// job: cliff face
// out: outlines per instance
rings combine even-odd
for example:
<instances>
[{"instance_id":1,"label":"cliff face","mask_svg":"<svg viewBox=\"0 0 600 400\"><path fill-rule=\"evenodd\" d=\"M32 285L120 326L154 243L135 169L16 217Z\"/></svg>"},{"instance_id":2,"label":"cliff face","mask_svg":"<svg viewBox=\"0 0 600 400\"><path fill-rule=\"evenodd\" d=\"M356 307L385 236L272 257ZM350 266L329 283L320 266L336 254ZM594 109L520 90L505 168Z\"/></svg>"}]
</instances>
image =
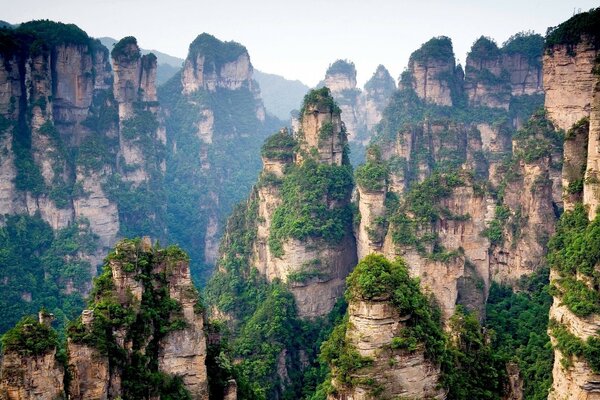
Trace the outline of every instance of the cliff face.
<instances>
[{"instance_id":1,"label":"cliff face","mask_svg":"<svg viewBox=\"0 0 600 400\"><path fill-rule=\"evenodd\" d=\"M181 79L184 94L190 94L200 89L208 90L213 92L220 88L235 90L252 83L252 76L253 70L248 53L244 47L234 42L223 42L205 33L198 36L190 46L190 51L185 61Z\"/></svg>"},{"instance_id":2,"label":"cliff face","mask_svg":"<svg viewBox=\"0 0 600 400\"><path fill-rule=\"evenodd\" d=\"M420 293L409 293L411 286L399 278L398 271L391 267L386 278L377 275L381 273L380 267L388 265L389 261L377 256L369 256L360 262L349 279L349 295L348 320L337 327L329 341L324 344L325 354L329 354L329 346L339 340L344 343L343 348L337 350L341 357L332 360L332 383L334 390L329 394L328 399L412 398L427 399L446 399L446 392L439 386L440 372L439 366L425 355L424 344L413 336L414 320L409 310L401 310L393 296L386 292L371 293L359 276L371 275L372 279L369 283L376 283L384 287L391 280L399 279L394 288L407 296L420 296ZM344 352L353 359L358 360L362 367L352 367L342 366L340 360ZM414 339L414 344L405 346ZM435 332L430 333L435 337Z\"/></svg>"},{"instance_id":3,"label":"cliff face","mask_svg":"<svg viewBox=\"0 0 600 400\"><path fill-rule=\"evenodd\" d=\"M356 87L356 70L353 62L345 60L338 60L329 66L324 79L319 85L329 88L336 102L340 108L346 129L349 142L352 146L352 152L357 154L352 154L352 163L362 161L364 147L369 141L373 133L373 128L381 120L382 114L396 86L394 81L387 70L383 65L378 66L372 77L365 85L363 90Z\"/></svg>"},{"instance_id":4,"label":"cliff face","mask_svg":"<svg viewBox=\"0 0 600 400\"><path fill-rule=\"evenodd\" d=\"M436 296L446 320L452 315L457 303L482 313L491 281L495 281L511 285L539 268L546 251L546 242L553 232L556 218L554 208L560 205L560 174L561 140L542 112L525 124L532 112L517 107L519 102L535 102L539 89L532 92L533 83L522 83L528 90L514 90L519 96L511 97L510 69L503 63L506 58L527 57L499 49L491 42L476 42L467 63L466 78L462 80L460 69L455 67L451 44L448 38L434 38L411 56L408 70L403 75L399 91L395 93L381 123L381 132L368 154L367 163L356 170L360 219L355 231L359 258L371 253L380 253L392 258L401 254L406 260L412 275L420 278L424 288ZM475 90L482 76L502 77L505 96L501 103L493 102ZM475 108L484 106L490 115L477 114ZM448 106L439 116L436 106ZM482 51L482 43L494 45ZM488 92L497 95L499 91L490 87Z\"/></svg>"},{"instance_id":5,"label":"cliff face","mask_svg":"<svg viewBox=\"0 0 600 400\"><path fill-rule=\"evenodd\" d=\"M104 399L132 395L142 388L153 396L167 395L169 388L161 387L172 375L181 378L179 385L186 390L193 399L207 399L206 344L203 328L203 316L198 311L198 294L191 281L187 256L177 248L156 249L147 238L140 242L132 241L121 241L110 256L104 274L100 277L103 287L96 287L94 293L96 304L109 301L116 302L111 306L122 311L127 318L119 320L112 317L101 307L85 310L80 320L69 329L68 351L71 376L69 394L73 399ZM163 381L152 385L148 379L151 374L158 374Z\"/></svg>"},{"instance_id":6,"label":"cliff face","mask_svg":"<svg viewBox=\"0 0 600 400\"><path fill-rule=\"evenodd\" d=\"M455 79L462 79L455 66L454 56L450 39L446 37L441 37L432 39L411 55L407 71L411 79L400 84L410 87L416 93L419 98L431 103L444 106L452 106L453 102L453 92L455 89Z\"/></svg>"},{"instance_id":7,"label":"cliff face","mask_svg":"<svg viewBox=\"0 0 600 400\"><path fill-rule=\"evenodd\" d=\"M160 89L159 97L165 110L165 119L169 139L166 184L169 203L183 206L167 208L169 229L174 235L173 239L189 250L198 264L193 266L196 274L202 273L202 279L207 278L210 265L216 261L220 236L225 219L235 204L247 194L260 168L260 163L256 155L259 151L260 144L275 121L266 115L260 96L258 85L253 80L253 69L248 52L243 45L233 42L223 42L208 34L201 34L192 43L182 71Z\"/></svg>"},{"instance_id":8,"label":"cliff face","mask_svg":"<svg viewBox=\"0 0 600 400\"><path fill-rule=\"evenodd\" d=\"M364 91L365 122L367 131L371 131L375 126L381 120L383 111L387 105L391 96L396 89L396 85L394 80L387 69L383 65L379 65L370 80L365 84Z\"/></svg>"},{"instance_id":9,"label":"cliff face","mask_svg":"<svg viewBox=\"0 0 600 400\"><path fill-rule=\"evenodd\" d=\"M546 91L546 107L553 122L566 131L565 156L562 173L566 213L562 216L558 231L551 248L551 284L554 288L549 330L554 348L555 359L553 371L553 385L548 399L600 399L600 373L594 352L598 342L598 330L600 322L596 299L589 303L583 298L597 298L598 285L593 271L598 269L598 258L591 255L584 264L574 262L566 256L584 240L581 251L588 253L595 245L590 244L598 238L593 229L597 223L598 191L598 143L599 121L598 90L600 83L598 75L598 51L597 38L600 33L584 23L576 25L575 36L568 40L565 31L573 26L579 18L597 19L599 14L598 9L576 16L553 29L548 38L550 44L544 57L544 87Z\"/></svg>"},{"instance_id":10,"label":"cliff face","mask_svg":"<svg viewBox=\"0 0 600 400\"><path fill-rule=\"evenodd\" d=\"M50 331L49 324L50 320L46 321L47 314L40 313L40 322L30 319L23 320L2 340L4 345L0 368L0 400L26 400L30 399L53 400L64 397L64 367L56 358L56 334ZM31 341L25 345L26 337Z\"/></svg>"},{"instance_id":11,"label":"cliff face","mask_svg":"<svg viewBox=\"0 0 600 400\"><path fill-rule=\"evenodd\" d=\"M100 186L106 175L112 171L110 166L101 161L96 169L103 173L92 173L88 167L98 153L89 152L91 142L98 142L98 137L114 137L116 133L108 114L102 127L94 123L97 98L105 98L110 88L112 76L107 50L76 27L44 21L24 23L20 28L3 32L7 46L3 48L0 65L0 128L5 134L2 139L2 190L0 209L3 214L19 214L38 215L55 230L63 229L85 218L89 221L91 230L98 236L98 249L89 248L78 255L79 259L91 262L88 273L95 274L95 268L106 248L114 243L119 229L119 221L116 202L108 197ZM76 290L85 291L90 285L77 285ZM58 36L49 34L55 29L62 32ZM37 40L38 47L30 46L32 40Z\"/></svg>"},{"instance_id":12,"label":"cliff face","mask_svg":"<svg viewBox=\"0 0 600 400\"><path fill-rule=\"evenodd\" d=\"M253 264L270 282L277 278L290 284L290 289L295 298L299 315L303 317L314 317L326 315L343 292L345 278L356 261L355 244L348 226L343 227L337 244L326 237L302 237L294 236L277 238L278 245L273 245L276 234L280 231L281 219L290 205L284 197L290 196L280 182L285 186L286 176L286 167L295 164L298 173L314 174L315 169L343 170L347 164L344 154L346 134L339 112L331 102L328 92L316 96L313 102L305 102L301 125L297 138L299 148L296 153L293 149L294 140L285 130L268 140L263 151L263 162L262 183L257 189L259 203L257 239L254 245ZM331 193L322 193L323 199L306 199L306 201L316 201L315 207L324 207L332 212L338 212L349 206L348 193L335 196ZM315 191L314 187L297 189Z\"/></svg>"}]
</instances>

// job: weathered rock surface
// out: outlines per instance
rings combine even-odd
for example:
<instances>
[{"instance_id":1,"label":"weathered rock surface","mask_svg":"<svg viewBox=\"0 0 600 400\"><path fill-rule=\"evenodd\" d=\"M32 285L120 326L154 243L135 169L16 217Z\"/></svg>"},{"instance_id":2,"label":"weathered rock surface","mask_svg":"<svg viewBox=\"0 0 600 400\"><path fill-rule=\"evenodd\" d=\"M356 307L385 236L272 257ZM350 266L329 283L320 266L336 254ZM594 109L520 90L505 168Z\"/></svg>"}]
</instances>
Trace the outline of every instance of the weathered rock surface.
<instances>
[{"instance_id":1,"label":"weathered rock surface","mask_svg":"<svg viewBox=\"0 0 600 400\"><path fill-rule=\"evenodd\" d=\"M351 232L347 232L343 240L335 245L324 238L308 238L304 240L289 238L282 242L283 255L275 255L269 245L273 215L278 206L282 203L279 186L264 184L256 188L258 204L257 235L253 247L252 263L270 281L277 279L289 283L289 287L295 298L299 316L310 318L326 315L343 293L345 285L345 278L356 263L356 246ZM308 104L298 133L299 151L289 158L263 157L263 176L270 174L279 179L283 178L285 166L294 162L301 164L308 158L315 158L319 163L340 166L345 162L343 157L346 138L343 122L341 122L339 113L334 112L330 107ZM311 276L307 279L288 281L291 274L296 275L307 274ZM325 135L321 134L323 129L331 129Z\"/></svg>"},{"instance_id":2,"label":"weathered rock surface","mask_svg":"<svg viewBox=\"0 0 600 400\"><path fill-rule=\"evenodd\" d=\"M593 71L594 66L598 66L598 50L587 37L583 36L577 46L555 45L549 49L544 57L544 87L546 91L546 108L554 123L567 132L567 139L565 143L565 159L562 176L565 188L571 189L571 183L583 186L583 197L578 193L579 189L565 193L565 209L573 209L576 202L582 201L588 212L588 218L592 221L596 216L597 207L599 203L598 164L599 157L598 136L600 129L600 111L598 95L600 79ZM586 360L572 355L568 363L563 363L565 356L559 349L554 348L555 359L553 371L553 385L548 398L553 400L572 399L600 399L600 375L594 372ZM600 327L600 318L596 313L586 317L580 317L571 312L561 301L560 295L555 295L549 317L573 335L582 340L597 337ZM551 284L561 278L558 272L553 270L551 274ZM587 278L577 273L574 278L586 282ZM553 344L557 345L557 339L553 337L551 328L550 334Z\"/></svg>"},{"instance_id":3,"label":"weathered rock surface","mask_svg":"<svg viewBox=\"0 0 600 400\"><path fill-rule=\"evenodd\" d=\"M39 356L28 356L24 357L15 352L5 353L2 359L0 382L0 399L5 400L54 400L61 397L64 393L64 387L63 383L64 375L64 371L62 366L56 359L56 349Z\"/></svg>"},{"instance_id":4,"label":"weathered rock surface","mask_svg":"<svg viewBox=\"0 0 600 400\"><path fill-rule=\"evenodd\" d=\"M431 399L446 399L445 391L438 386L440 371L438 367L426 359L422 348L412 352L390 349L392 339L400 334L409 316L401 316L388 299L368 301L354 301L349 304L349 328L346 334L347 339L363 357L368 357L374 360L372 365L358 371L355 376L358 382L365 382L374 381L381 393L380 398L408 398ZM329 399L364 400L372 398L373 385L359 383L348 390L338 388L338 395L330 395ZM336 387L336 380L332 382Z\"/></svg>"}]
</instances>

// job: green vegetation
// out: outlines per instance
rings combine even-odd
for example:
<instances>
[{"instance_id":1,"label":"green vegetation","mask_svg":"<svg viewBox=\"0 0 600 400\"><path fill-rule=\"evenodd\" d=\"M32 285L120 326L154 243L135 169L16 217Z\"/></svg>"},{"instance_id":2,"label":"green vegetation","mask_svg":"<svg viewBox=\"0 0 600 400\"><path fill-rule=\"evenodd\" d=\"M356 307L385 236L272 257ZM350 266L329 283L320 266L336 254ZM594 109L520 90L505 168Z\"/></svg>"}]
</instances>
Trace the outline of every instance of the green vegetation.
<instances>
[{"instance_id":1,"label":"green vegetation","mask_svg":"<svg viewBox=\"0 0 600 400\"><path fill-rule=\"evenodd\" d=\"M244 54L248 54L246 48L242 45L236 42L224 42L207 33L202 33L190 44L189 49L188 57L193 63L197 62L198 57L204 57L204 72L219 72L222 66L227 63L235 61Z\"/></svg>"},{"instance_id":2,"label":"green vegetation","mask_svg":"<svg viewBox=\"0 0 600 400\"><path fill-rule=\"evenodd\" d=\"M323 164L309 158L300 165L294 165L289 168L283 179L281 191L282 203L275 211L273 215L269 245L274 254L283 255L282 243L285 238L292 238L300 240L318 237L334 243L340 242L348 232L352 219L352 211L348 203L353 185L351 166L347 165L340 166Z\"/></svg>"},{"instance_id":3,"label":"green vegetation","mask_svg":"<svg viewBox=\"0 0 600 400\"><path fill-rule=\"evenodd\" d=\"M552 336L557 340L556 348L562 353L563 357L561 361L563 368L568 368L572 366L573 361L572 357L576 357L585 360L589 365L594 373L600 373L600 338L596 336L591 336L585 341L574 335L565 327L555 320L551 320L549 326Z\"/></svg>"},{"instance_id":4,"label":"green vegetation","mask_svg":"<svg viewBox=\"0 0 600 400\"><path fill-rule=\"evenodd\" d=\"M514 157L522 159L527 163L532 163L544 157L549 157L554 153L561 149L564 138L562 132L556 131L548 118L544 110L540 109L532 115L532 117L524 124L523 128L517 131L513 137L517 144L517 149Z\"/></svg>"},{"instance_id":5,"label":"green vegetation","mask_svg":"<svg viewBox=\"0 0 600 400\"><path fill-rule=\"evenodd\" d=\"M488 227L482 232L482 235L490 239L491 244L495 245L499 245L503 244L504 240L504 230L507 223L511 215L511 209L504 205L497 205L495 209L495 214L494 218L490 223Z\"/></svg>"},{"instance_id":6,"label":"green vegetation","mask_svg":"<svg viewBox=\"0 0 600 400\"><path fill-rule=\"evenodd\" d=\"M339 59L332 64L330 64L326 72L326 75L331 75L340 74L349 75L351 78L356 79L356 71L355 64L348 60L343 60Z\"/></svg>"},{"instance_id":7,"label":"green vegetation","mask_svg":"<svg viewBox=\"0 0 600 400\"><path fill-rule=\"evenodd\" d=\"M0 263L2 267L0 273L0 307L3 311L3 318L0 324L0 334L16 324L22 316L35 313L43 307L55 314L59 328L65 324L66 320L74 318L79 314L84 305L81 294L90 282L92 267L89 262L81 258L81 254L91 254L96 248L97 238L92 234L86 221L80 221L55 232L40 216L15 215L6 217L4 227L0 228ZM70 282L75 291L69 294L62 290Z\"/></svg>"},{"instance_id":8,"label":"green vegetation","mask_svg":"<svg viewBox=\"0 0 600 400\"><path fill-rule=\"evenodd\" d=\"M549 310L552 302L552 298L549 293L548 278L548 269L544 268L539 270L530 277L521 280L517 286L519 290L515 292L509 287L492 283L486 307L486 326L489 330L494 332L493 343L494 352L507 362L515 362L519 368L520 376L523 380L524 399L542 400L547 398L552 380L553 353L547 331Z\"/></svg>"},{"instance_id":9,"label":"green vegetation","mask_svg":"<svg viewBox=\"0 0 600 400\"><path fill-rule=\"evenodd\" d=\"M600 48L600 7L575 15L556 27L548 28L546 36L546 46L551 51L554 46L561 45L566 45L568 53L575 55L575 46L581 42L585 36L597 50Z\"/></svg>"},{"instance_id":10,"label":"green vegetation","mask_svg":"<svg viewBox=\"0 0 600 400\"><path fill-rule=\"evenodd\" d=\"M470 51L467 56L469 58L477 62L482 62L490 60L495 60L499 58L501 54L501 52L494 40L488 37L482 36L476 40L472 46Z\"/></svg>"},{"instance_id":11,"label":"green vegetation","mask_svg":"<svg viewBox=\"0 0 600 400\"><path fill-rule=\"evenodd\" d=\"M296 140L285 130L277 133L267 138L264 143L261 149L261 155L266 158L287 161L292 161L297 144Z\"/></svg>"},{"instance_id":12,"label":"green vegetation","mask_svg":"<svg viewBox=\"0 0 600 400\"><path fill-rule=\"evenodd\" d=\"M170 242L179 243L190 255L192 260L191 269L196 282L205 283L213 267L205 262L206 227L215 220L223 226L234 206L248 194L261 168L260 149L263 140L271 133L279 129L279 121L268 116L263 123L256 117L257 101L252 90L246 86L235 91L218 88L214 92L199 90L187 96L182 95L181 74L176 74L171 80L158 89L161 105L168 113L165 121L168 135L166 163L167 167L164 183L166 194L166 224ZM212 111L214 119L212 144L204 144L197 135L199 118L206 109Z\"/></svg>"},{"instance_id":13,"label":"green vegetation","mask_svg":"<svg viewBox=\"0 0 600 400\"><path fill-rule=\"evenodd\" d=\"M139 59L141 55L137 42L136 37L128 36L123 38L114 45L111 51L111 58L120 62L133 62Z\"/></svg>"},{"instance_id":14,"label":"green vegetation","mask_svg":"<svg viewBox=\"0 0 600 400\"><path fill-rule=\"evenodd\" d=\"M299 115L302 116L306 113L309 107L314 107L320 110L328 110L333 114L339 115L341 112L335 101L332 96L329 88L325 87L319 89L314 89L310 91L305 95L301 109Z\"/></svg>"},{"instance_id":15,"label":"green vegetation","mask_svg":"<svg viewBox=\"0 0 600 400\"><path fill-rule=\"evenodd\" d=\"M175 245L162 249L156 247L148 249L143 247L140 239L120 241L106 259L103 273L96 278L88 307L94 312L94 317L89 327L84 326L79 318L68 327L68 337L76 343L84 343L95 348L102 354L108 356L110 368L119 368L121 372L123 396L129 399L145 399L152 395L168 396L179 399L190 399L189 394L185 390L181 381L158 371L158 360L161 340L170 332L186 328L186 323L181 312L181 304L169 296L170 264L182 260L188 261L187 255ZM115 263L141 283L144 288L140 302L130 295L125 299L119 298L113 283L111 262ZM118 344L113 332L122 328L126 333L126 339L132 342L131 354ZM197 292L188 294L198 301Z\"/></svg>"},{"instance_id":16,"label":"green vegetation","mask_svg":"<svg viewBox=\"0 0 600 400\"><path fill-rule=\"evenodd\" d=\"M448 390L448 399L494 399L498 400L502 398L506 376L504 361L491 347L489 334L483 331L475 315L464 310L461 306L457 306L456 313L450 318L450 327L453 336L450 340L445 361L442 365L442 383Z\"/></svg>"},{"instance_id":17,"label":"green vegetation","mask_svg":"<svg viewBox=\"0 0 600 400\"><path fill-rule=\"evenodd\" d=\"M588 223L587 212L582 204L578 204L573 211L564 212L558 224L555 236L549 241L549 252L548 259L551 267L560 274L552 289L552 293L560 298L562 302L577 316L584 317L600 312L600 294L592 288L598 286L598 278L593 269L600 261L600 217ZM591 283L577 278L578 273Z\"/></svg>"},{"instance_id":18,"label":"green vegetation","mask_svg":"<svg viewBox=\"0 0 600 400\"><path fill-rule=\"evenodd\" d=\"M388 167L381 159L381 150L376 146L371 146L367 151L368 158L366 163L358 167L355 172L356 183L361 189L369 191L382 191L386 186L389 173Z\"/></svg>"},{"instance_id":19,"label":"green vegetation","mask_svg":"<svg viewBox=\"0 0 600 400\"><path fill-rule=\"evenodd\" d=\"M14 327L6 332L1 338L3 355L9 352L16 352L22 356L36 356L43 355L50 351L55 350L58 346L58 335L53 329L38 322L34 316L26 316L21 319Z\"/></svg>"},{"instance_id":20,"label":"green vegetation","mask_svg":"<svg viewBox=\"0 0 600 400\"><path fill-rule=\"evenodd\" d=\"M454 56L451 39L445 36L439 36L431 39L425 43L417 50L411 54L409 62L415 62L426 63L431 60L439 60L448 61L454 64Z\"/></svg>"}]
</instances>

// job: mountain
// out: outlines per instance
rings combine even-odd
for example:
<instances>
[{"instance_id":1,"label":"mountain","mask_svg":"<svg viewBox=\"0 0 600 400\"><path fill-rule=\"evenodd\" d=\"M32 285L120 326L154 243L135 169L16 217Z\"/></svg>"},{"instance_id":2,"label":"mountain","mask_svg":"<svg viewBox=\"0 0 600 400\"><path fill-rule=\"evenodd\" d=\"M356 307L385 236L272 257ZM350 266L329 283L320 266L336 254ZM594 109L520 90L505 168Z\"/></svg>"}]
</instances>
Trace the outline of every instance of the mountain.
<instances>
[{"instance_id":1,"label":"mountain","mask_svg":"<svg viewBox=\"0 0 600 400\"><path fill-rule=\"evenodd\" d=\"M179 71L183 64L184 60L180 58L169 55L156 50L139 49L145 55L151 53L156 56L158 65L156 83L159 86L166 82ZM117 42L116 39L109 37L102 37L97 39L107 48L112 49Z\"/></svg>"},{"instance_id":2,"label":"mountain","mask_svg":"<svg viewBox=\"0 0 600 400\"><path fill-rule=\"evenodd\" d=\"M218 247L225 221L235 204L243 198L254 182L260 170L260 144L271 130L279 128L282 123L266 113L260 95L260 90L253 79L253 69L248 52L241 44L234 42L224 42L204 32L191 43L183 68L165 84L159 88L158 97L164 108L167 137L166 183L167 197L167 217L170 240L181 245L192 257L192 270L195 278L207 279L217 257Z\"/></svg>"}]
</instances>

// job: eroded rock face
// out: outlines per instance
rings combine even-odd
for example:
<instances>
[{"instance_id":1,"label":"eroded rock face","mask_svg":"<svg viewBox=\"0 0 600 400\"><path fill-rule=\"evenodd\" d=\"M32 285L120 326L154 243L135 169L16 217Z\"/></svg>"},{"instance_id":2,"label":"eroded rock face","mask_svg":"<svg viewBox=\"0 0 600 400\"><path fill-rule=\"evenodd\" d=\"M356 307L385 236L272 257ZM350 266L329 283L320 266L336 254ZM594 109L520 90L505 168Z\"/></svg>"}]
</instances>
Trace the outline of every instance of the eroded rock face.
<instances>
[{"instance_id":1,"label":"eroded rock face","mask_svg":"<svg viewBox=\"0 0 600 400\"><path fill-rule=\"evenodd\" d=\"M412 88L420 98L428 102L444 106L452 106L452 90L450 78L454 76L455 72L454 60L432 59L433 60L422 61L414 60L409 63L409 69L412 74Z\"/></svg>"},{"instance_id":2,"label":"eroded rock face","mask_svg":"<svg viewBox=\"0 0 600 400\"><path fill-rule=\"evenodd\" d=\"M131 326L122 325L114 329L112 335L102 340L111 341L126 354L125 362L132 362L133 353L141 351L153 360L159 371L168 375L182 377L183 385L194 399L208 399L207 373L205 364L206 352L206 340L203 328L204 324L203 315L198 312L198 294L191 280L188 261L184 259L180 250L157 249L147 237L139 242L122 241L118 244L109 261L112 295L135 318L140 312L148 312L142 300L144 296L156 298L156 291L164 290L170 300L179 305L165 321L150 321L150 333L145 332L143 337L130 334ZM91 343L84 342L71 335L68 342L70 371L72 376L69 391L72 399L110 399L124 395L123 381L130 378L121 364L109 355L105 355ZM83 310L80 331L85 334L98 327L94 310ZM175 329L169 329L166 334L156 330L156 324L167 325L176 318L181 320L182 326ZM140 279L140 274L144 274L153 281ZM147 347L155 338L159 338L153 347Z\"/></svg>"},{"instance_id":3,"label":"eroded rock face","mask_svg":"<svg viewBox=\"0 0 600 400\"><path fill-rule=\"evenodd\" d=\"M3 355L1 367L0 388L0 399L5 400L54 400L61 397L64 393L64 387L63 383L64 375L64 371L62 366L56 359L56 349L39 356L22 356L15 352L8 352Z\"/></svg>"},{"instance_id":4,"label":"eroded rock face","mask_svg":"<svg viewBox=\"0 0 600 400\"><path fill-rule=\"evenodd\" d=\"M3 175L0 187L0 213L5 214L39 214L54 230L64 228L83 217L89 217L91 230L100 237L101 247L95 254L83 254L82 258L92 261L93 271L108 246L114 244L119 227L116 205L103 192L100 186L103 181L98 179L98 174L88 174L72 160L70 154L92 135L103 135L103 132L94 132L86 122L93 108L94 96L106 93L112 81L112 74L107 49L90 39L87 43L70 43L68 39L61 44L50 44L48 50L37 54L22 52L0 54L0 112L10 124L3 134L1 144L3 151L0 160ZM16 179L19 174L17 156L29 153L43 180L43 188L17 188ZM51 195L54 188L63 193L74 183L90 190L87 194L70 195L59 201ZM18 133L21 137L29 135L31 146L24 149L15 149L14 135ZM30 103L30 112L26 112ZM42 42L47 38L41 37Z\"/></svg>"},{"instance_id":5,"label":"eroded rock face","mask_svg":"<svg viewBox=\"0 0 600 400\"><path fill-rule=\"evenodd\" d=\"M287 283L295 299L299 315L303 317L310 318L326 315L343 293L345 285L345 278L356 263L356 244L349 230L340 243L330 243L324 238L309 238L301 240L286 238L282 243L282 254L275 254L269 244L273 215L282 202L280 185L267 184L259 184L256 190L256 198L258 205L257 232L253 245L252 264L270 281L277 279ZM309 159L324 164L340 166L346 162L343 155L346 138L343 122L341 122L339 113L333 112L330 106L308 105L306 109L298 135L299 151L288 157L270 157L263 155L263 177L271 175L276 179L283 179L286 167L294 162L299 165ZM337 202L327 207L341 206ZM303 275L302 279L295 278Z\"/></svg>"},{"instance_id":6,"label":"eroded rock face","mask_svg":"<svg viewBox=\"0 0 600 400\"><path fill-rule=\"evenodd\" d=\"M203 316L195 311L198 300L195 288L191 280L188 262L180 261L168 267L171 269L168 283L170 297L181 304L183 316L187 325L185 329L172 331L160 341L160 350L158 363L159 369L167 374L181 376L184 384L194 399L208 399L207 372L205 363L206 355L206 340L203 328L204 324Z\"/></svg>"},{"instance_id":7,"label":"eroded rock face","mask_svg":"<svg viewBox=\"0 0 600 400\"><path fill-rule=\"evenodd\" d=\"M573 50L576 56L571 56L566 46L556 46L544 55L543 64L543 82L545 94L545 107L551 120L559 128L567 131L577 122L590 114L594 85L597 79L592 73L597 52L587 41L582 41Z\"/></svg>"},{"instance_id":8,"label":"eroded rock face","mask_svg":"<svg viewBox=\"0 0 600 400\"><path fill-rule=\"evenodd\" d=\"M387 69L383 65L379 65L371 79L365 84L364 92L365 122L367 131L371 131L376 124L381 120L383 111L387 105L390 97L396 89L396 85L394 80Z\"/></svg>"},{"instance_id":9,"label":"eroded rock face","mask_svg":"<svg viewBox=\"0 0 600 400\"><path fill-rule=\"evenodd\" d=\"M411 352L390 349L393 338L399 335L407 320L411 316L401 316L388 299L368 301L354 301L349 304L349 328L346 334L346 338L362 356L372 358L373 364L360 370L356 375L357 380L374 380L381 391L380 398L408 398L431 399L446 399L445 390L439 388L438 382L440 375L439 367L427 360L422 349ZM338 395L329 395L329 399L361 400L372 399L373 385L359 384L347 390L338 388ZM336 380L332 382L336 387Z\"/></svg>"},{"instance_id":10,"label":"eroded rock face","mask_svg":"<svg viewBox=\"0 0 600 400\"><path fill-rule=\"evenodd\" d=\"M566 189L571 189L573 184L579 183L583 188L583 197L578 190L565 192L565 209L573 209L576 203L582 201L588 212L588 219L595 219L600 197L597 184L599 152L598 140L600 112L598 96L600 78L592 70L597 63L598 51L584 35L576 46L556 45L549 49L544 58L544 86L546 90L546 107L553 122L567 132L562 178ZM553 385L548 398L553 400L566 399L600 399L600 375L595 373L584 358L572 356L567 360L562 360L567 357L555 346L555 359L553 371ZM596 313L586 317L579 317L570 311L557 294L550 310L550 320L583 342L591 337L597 337L600 326L600 318ZM589 286L589 278L578 272L573 278ZM550 278L555 284L561 277L558 271L552 270ZM549 331L553 345L557 346L557 338L552 336L553 330L552 325ZM583 118L589 118L589 123Z\"/></svg>"}]
</instances>

